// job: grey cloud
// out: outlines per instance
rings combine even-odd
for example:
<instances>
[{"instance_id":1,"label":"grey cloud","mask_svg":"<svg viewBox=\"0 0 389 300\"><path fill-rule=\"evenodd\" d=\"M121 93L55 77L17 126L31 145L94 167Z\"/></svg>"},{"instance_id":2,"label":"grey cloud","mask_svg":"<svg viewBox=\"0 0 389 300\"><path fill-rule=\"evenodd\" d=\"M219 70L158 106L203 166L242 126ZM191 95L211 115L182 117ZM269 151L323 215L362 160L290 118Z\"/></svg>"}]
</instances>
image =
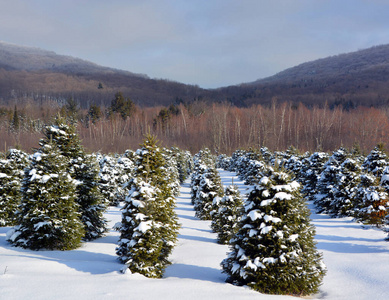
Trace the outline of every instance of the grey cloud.
<instances>
[{"instance_id":1,"label":"grey cloud","mask_svg":"<svg viewBox=\"0 0 389 300\"><path fill-rule=\"evenodd\" d=\"M90 60L100 64L147 74L151 77L165 78L206 87L215 87L250 81L273 74L284 69L309 60L351 51L388 42L389 30L389 5L388 1L346 0L261 0L206 0L186 1L168 0L126 1L122 0L108 1L97 0L61 1L39 0L34 1L22 0L0 0L0 39L18 44L34 46Z\"/></svg>"}]
</instances>

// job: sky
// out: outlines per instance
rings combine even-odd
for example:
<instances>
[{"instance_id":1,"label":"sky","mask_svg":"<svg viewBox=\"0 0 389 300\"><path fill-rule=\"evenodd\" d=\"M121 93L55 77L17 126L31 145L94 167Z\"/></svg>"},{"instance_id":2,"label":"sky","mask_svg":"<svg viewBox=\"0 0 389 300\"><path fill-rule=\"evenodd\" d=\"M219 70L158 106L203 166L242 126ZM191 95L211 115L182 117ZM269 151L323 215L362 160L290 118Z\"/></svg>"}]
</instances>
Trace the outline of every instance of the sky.
<instances>
[{"instance_id":1,"label":"sky","mask_svg":"<svg viewBox=\"0 0 389 300\"><path fill-rule=\"evenodd\" d=\"M167 79L206 88L214 88L254 81L308 61L389 43L389 1L385 0L181 0L14 0L0 0L0 40L19 45L36 47L84 59L105 66L148 75L152 78Z\"/></svg>"}]
</instances>

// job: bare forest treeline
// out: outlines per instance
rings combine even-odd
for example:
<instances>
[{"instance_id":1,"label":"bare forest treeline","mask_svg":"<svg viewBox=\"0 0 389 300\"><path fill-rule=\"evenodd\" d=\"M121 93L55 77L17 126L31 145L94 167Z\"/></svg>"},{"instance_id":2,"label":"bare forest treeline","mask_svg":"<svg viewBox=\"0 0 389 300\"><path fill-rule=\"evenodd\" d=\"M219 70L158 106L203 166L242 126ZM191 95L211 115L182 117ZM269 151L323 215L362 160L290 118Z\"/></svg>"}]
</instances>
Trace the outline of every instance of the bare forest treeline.
<instances>
[{"instance_id":1,"label":"bare forest treeline","mask_svg":"<svg viewBox=\"0 0 389 300\"><path fill-rule=\"evenodd\" d=\"M195 153L206 147L217 153L230 154L237 149L257 148L265 145L271 150L284 150L292 146L302 151L332 151L341 146L351 148L357 145L363 153L369 153L378 143L389 144L389 111L384 108L374 108L360 107L350 110L344 110L341 106L330 109L327 105L308 107L302 104L282 103L275 101L269 106L254 105L247 108L236 107L226 103L210 104L198 101L188 104L182 103L165 107L132 107L128 114L120 113L109 107L105 108L96 106L83 110L48 102L38 104L31 102L18 103L12 107L8 106L0 107L0 152L12 147L16 147L28 152L37 147L45 125L50 123L54 116L59 113L70 115L78 124L78 131L84 147L90 152L121 153L128 149L137 149L147 133L157 136L163 146L168 147L175 146Z\"/></svg>"}]
</instances>

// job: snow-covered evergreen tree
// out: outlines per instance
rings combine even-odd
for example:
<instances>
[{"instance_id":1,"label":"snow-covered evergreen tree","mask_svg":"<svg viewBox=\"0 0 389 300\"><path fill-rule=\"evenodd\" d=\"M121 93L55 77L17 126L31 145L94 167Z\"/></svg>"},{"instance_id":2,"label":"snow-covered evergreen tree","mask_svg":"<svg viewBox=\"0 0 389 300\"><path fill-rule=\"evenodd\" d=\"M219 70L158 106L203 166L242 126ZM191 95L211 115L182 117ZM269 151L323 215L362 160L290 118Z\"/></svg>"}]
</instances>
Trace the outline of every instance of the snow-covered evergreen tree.
<instances>
[{"instance_id":1,"label":"snow-covered evergreen tree","mask_svg":"<svg viewBox=\"0 0 389 300\"><path fill-rule=\"evenodd\" d=\"M99 184L100 190L106 202L107 202L112 206L118 206L120 202L122 196L120 192L121 180L121 173L118 164L117 159L113 156L107 154L103 156L103 158L99 161L100 167L100 174L99 172L100 179Z\"/></svg>"},{"instance_id":2,"label":"snow-covered evergreen tree","mask_svg":"<svg viewBox=\"0 0 389 300\"><path fill-rule=\"evenodd\" d=\"M220 168L224 170L230 170L231 166L231 164L232 158L224 154L220 154L217 158L217 160L216 164L217 168Z\"/></svg>"},{"instance_id":3,"label":"snow-covered evergreen tree","mask_svg":"<svg viewBox=\"0 0 389 300\"><path fill-rule=\"evenodd\" d=\"M41 148L49 144L54 143L67 163L67 170L72 178L77 181L76 192L76 201L79 205L81 216L85 229L85 240L89 240L100 237L107 231L106 226L107 223L103 215L106 209L106 204L105 200L102 196L99 187L99 175L97 167L92 158L87 156L81 143L74 124L67 124L63 118L57 117L54 121L54 125L46 126L45 133L45 138L40 141Z\"/></svg>"},{"instance_id":4,"label":"snow-covered evergreen tree","mask_svg":"<svg viewBox=\"0 0 389 300\"><path fill-rule=\"evenodd\" d=\"M237 163L237 167L236 172L240 180L245 180L248 178L248 174L251 170L251 166L252 161L261 161L261 154L256 151L251 149L251 150L246 152L245 154L240 157L238 162Z\"/></svg>"},{"instance_id":5,"label":"snow-covered evergreen tree","mask_svg":"<svg viewBox=\"0 0 389 300\"><path fill-rule=\"evenodd\" d=\"M217 201L214 203L215 198L223 196L223 188L220 176L215 166L209 166L206 170L202 175L199 184L194 204L195 213L196 217L202 220L212 220L212 212L216 209Z\"/></svg>"},{"instance_id":6,"label":"snow-covered evergreen tree","mask_svg":"<svg viewBox=\"0 0 389 300\"><path fill-rule=\"evenodd\" d=\"M178 157L177 153L176 153L169 149L164 148L162 153L165 161L165 167L166 171L165 176L167 176L168 183L168 187L171 191L172 195L175 197L179 196L180 192L180 176L178 168L178 160L177 162Z\"/></svg>"},{"instance_id":7,"label":"snow-covered evergreen tree","mask_svg":"<svg viewBox=\"0 0 389 300\"><path fill-rule=\"evenodd\" d=\"M127 196L129 191L128 186L130 179L134 177L134 163L133 159L135 160L135 153L130 154L130 150L127 150L125 154L117 160L117 165L116 163L115 168L118 172L117 181L116 192L114 198L114 202L117 203L124 201ZM127 155L133 158L131 159Z\"/></svg>"},{"instance_id":8,"label":"snow-covered evergreen tree","mask_svg":"<svg viewBox=\"0 0 389 300\"><path fill-rule=\"evenodd\" d=\"M190 185L191 191L190 190L191 198L191 203L194 205L196 203L198 194L197 192L198 192L200 186L200 182L204 173L207 171L207 166L203 164L202 165L196 166L194 169L194 171L191 176L191 181Z\"/></svg>"},{"instance_id":9,"label":"snow-covered evergreen tree","mask_svg":"<svg viewBox=\"0 0 389 300\"><path fill-rule=\"evenodd\" d=\"M2 159L0 159L0 226L11 226L16 224L16 211L21 199L21 194L20 192L21 184L24 174L24 169L29 163L27 154L17 149L10 149Z\"/></svg>"},{"instance_id":10,"label":"snow-covered evergreen tree","mask_svg":"<svg viewBox=\"0 0 389 300\"><path fill-rule=\"evenodd\" d=\"M14 245L35 250L41 249L58 250L67 250L74 249L80 246L82 237L84 236L84 227L80 219L79 207L76 202L76 184L67 171L68 163L64 158L54 143L50 143L42 146L32 157L32 161L29 167L25 169L25 173L21 191L22 195L21 203L18 209L17 218L17 224L12 233L8 235L9 242Z\"/></svg>"},{"instance_id":11,"label":"snow-covered evergreen tree","mask_svg":"<svg viewBox=\"0 0 389 300\"><path fill-rule=\"evenodd\" d=\"M200 183L203 177L203 176L207 171L209 166L215 166L213 158L211 153L209 149L206 148L201 150L193 156L193 172L191 176L191 181L190 185L191 189L191 202L194 206L198 198L198 192L200 187Z\"/></svg>"},{"instance_id":12,"label":"snow-covered evergreen tree","mask_svg":"<svg viewBox=\"0 0 389 300\"><path fill-rule=\"evenodd\" d=\"M336 190L334 187L338 179L341 165L347 158L349 156L347 152L344 148L341 148L335 151L334 151L332 155L324 165L316 186L316 193L314 196L314 202L318 213L331 213L331 204L335 197Z\"/></svg>"},{"instance_id":13,"label":"snow-covered evergreen tree","mask_svg":"<svg viewBox=\"0 0 389 300\"><path fill-rule=\"evenodd\" d=\"M246 154L246 151L240 149L233 152L229 163L229 167L228 171L234 172L238 172L238 167L240 159Z\"/></svg>"},{"instance_id":14,"label":"snow-covered evergreen tree","mask_svg":"<svg viewBox=\"0 0 389 300\"><path fill-rule=\"evenodd\" d=\"M333 185L333 199L330 204L328 212L332 217L336 217L353 216L354 208L355 205L354 200L357 189L360 179L360 175L362 168L357 161L351 158L347 158L340 166L339 172L336 174L335 181Z\"/></svg>"},{"instance_id":15,"label":"snow-covered evergreen tree","mask_svg":"<svg viewBox=\"0 0 389 300\"><path fill-rule=\"evenodd\" d=\"M366 172L369 172L373 174L377 177L380 178L382 174L385 167L389 166L389 161L384 148L383 144L378 144L370 153L366 158L362 166Z\"/></svg>"},{"instance_id":16,"label":"snow-covered evergreen tree","mask_svg":"<svg viewBox=\"0 0 389 300\"><path fill-rule=\"evenodd\" d=\"M137 179L133 184L140 182L144 182L152 187L155 187L155 194L153 197L154 208L150 214L150 218L156 225L158 223L156 236L162 243L158 258L159 262L164 268L170 263L168 258L172 251L177 239L179 227L178 220L175 210L175 201L170 186L169 176L166 176L166 163L161 149L158 145L155 137L148 135L141 146L141 149L136 150L137 157L135 164L134 174ZM132 194L132 198L137 195ZM130 185L132 190L134 188Z\"/></svg>"},{"instance_id":17,"label":"snow-covered evergreen tree","mask_svg":"<svg viewBox=\"0 0 389 300\"><path fill-rule=\"evenodd\" d=\"M270 164L271 163L271 159L273 155L273 153L266 147L261 147L260 149L260 153L263 161L267 164Z\"/></svg>"},{"instance_id":18,"label":"snow-covered evergreen tree","mask_svg":"<svg viewBox=\"0 0 389 300\"><path fill-rule=\"evenodd\" d=\"M131 179L130 183L131 189L122 209L122 220L119 228L117 228L120 232L120 238L116 252L119 257L119 261L126 265L122 270L124 273L127 269L134 273L139 273L149 277L162 277L165 266L165 262L160 260L163 244L163 239L160 228L165 225L160 222L156 221L155 216L159 207L157 198L160 191L137 176L136 178Z\"/></svg>"},{"instance_id":19,"label":"snow-covered evergreen tree","mask_svg":"<svg viewBox=\"0 0 389 300\"><path fill-rule=\"evenodd\" d=\"M249 185L253 185L257 184L262 176L262 173L265 169L265 164L261 161L255 159L251 159L248 164L247 169L245 173L245 178L244 184Z\"/></svg>"},{"instance_id":20,"label":"snow-covered evergreen tree","mask_svg":"<svg viewBox=\"0 0 389 300\"><path fill-rule=\"evenodd\" d=\"M62 155L69 160L79 158L84 152L84 151L77 133L75 125L71 124L71 125L67 124L65 119L60 117L56 117L53 125L49 125L45 127L44 135L44 139L41 139L39 143L41 147L52 142L56 145Z\"/></svg>"},{"instance_id":21,"label":"snow-covered evergreen tree","mask_svg":"<svg viewBox=\"0 0 389 300\"><path fill-rule=\"evenodd\" d=\"M171 150L173 152L176 159L178 172L179 174L179 180L181 184L186 180L191 173L193 168L193 158L189 151L183 151L176 147L172 147Z\"/></svg>"},{"instance_id":22,"label":"snow-covered evergreen tree","mask_svg":"<svg viewBox=\"0 0 389 300\"><path fill-rule=\"evenodd\" d=\"M373 225L379 227L383 227L386 223L386 218L388 214L388 204L389 199L388 194L384 187L380 185L379 179L372 174L368 173L360 175L360 182L357 188L354 198L355 207L354 208L354 216L356 220L364 224ZM386 175L384 170L383 184L385 184L387 173Z\"/></svg>"},{"instance_id":23,"label":"snow-covered evergreen tree","mask_svg":"<svg viewBox=\"0 0 389 300\"><path fill-rule=\"evenodd\" d=\"M243 200L241 195L236 185L230 185L225 188L224 196L218 201L218 208L216 212L212 215L212 220L211 227L213 231L217 233L217 239L220 244L228 244L230 240L234 237L238 230L238 224L240 220L243 208Z\"/></svg>"},{"instance_id":24,"label":"snow-covered evergreen tree","mask_svg":"<svg viewBox=\"0 0 389 300\"><path fill-rule=\"evenodd\" d=\"M71 172L77 181L77 185L76 192L77 196L76 201L79 206L79 210L81 214L81 220L84 225L85 233L84 240L89 241L103 236L107 231L107 221L104 216L107 206L99 187L99 166L94 156L90 155L85 155L72 160L71 161Z\"/></svg>"},{"instance_id":25,"label":"snow-covered evergreen tree","mask_svg":"<svg viewBox=\"0 0 389 300\"><path fill-rule=\"evenodd\" d=\"M329 157L328 154L324 152L314 152L311 156L302 160L302 166L300 171L299 180L302 184L302 189L301 191L304 197L309 201L313 201L316 193L317 184L324 165L328 161Z\"/></svg>"},{"instance_id":26,"label":"snow-covered evergreen tree","mask_svg":"<svg viewBox=\"0 0 389 300\"><path fill-rule=\"evenodd\" d=\"M227 281L237 285L247 285L256 290L263 293L297 295L306 295L316 293L321 283L326 270L321 258L321 254L317 252L314 240L315 230L310 221L308 208L299 191L299 184L295 181L291 181L290 175L281 171L273 171L270 167L268 172L249 194L236 237L232 240L231 251L228 257L222 263L223 270L228 276Z\"/></svg>"}]
</instances>

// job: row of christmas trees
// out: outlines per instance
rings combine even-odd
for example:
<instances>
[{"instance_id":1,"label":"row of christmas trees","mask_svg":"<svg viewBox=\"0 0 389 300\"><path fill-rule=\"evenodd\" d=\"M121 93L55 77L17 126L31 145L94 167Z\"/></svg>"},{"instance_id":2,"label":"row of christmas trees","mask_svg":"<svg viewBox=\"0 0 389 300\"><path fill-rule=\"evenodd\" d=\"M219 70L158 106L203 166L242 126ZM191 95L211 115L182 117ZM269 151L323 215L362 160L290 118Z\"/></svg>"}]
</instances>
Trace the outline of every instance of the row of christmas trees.
<instances>
[{"instance_id":1,"label":"row of christmas trees","mask_svg":"<svg viewBox=\"0 0 389 300\"><path fill-rule=\"evenodd\" d=\"M152 277L161 277L164 269L169 263L168 259L176 240L179 227L174 209L175 205L174 197L178 195L180 185L191 172L191 154L175 148L165 149L159 147L154 137L148 135L140 149L134 152L129 150L120 158L97 155L87 155L81 145L74 126L67 124L62 118L56 118L54 124L46 127L45 136L40 142L40 147L30 156L18 150L12 149L0 158L0 226L14 226L7 234L7 239L12 245L35 250L43 249L52 250L68 250L78 248L82 241L92 240L102 236L107 232L107 221L104 217L104 213L109 205L117 205L124 201L122 221L115 228L121 232L117 252L120 261L127 265L123 268Z\"/></svg>"},{"instance_id":2,"label":"row of christmas trees","mask_svg":"<svg viewBox=\"0 0 389 300\"><path fill-rule=\"evenodd\" d=\"M321 254L317 252L314 240L315 230L309 219L310 212L300 191L300 184L292 178L290 174L275 167L261 163L260 171L256 172L257 181L244 202L237 187L233 184L228 186L223 190L219 174L216 169L216 164L209 151L205 149L195 155L195 162L194 171L191 178L191 197L197 217L204 220L212 220L211 227L217 233L218 243L229 244L231 251L221 264L224 272L228 275L227 281L237 285L247 285L256 290L264 293L279 294L307 295L316 293L326 272L326 268L322 262Z\"/></svg>"},{"instance_id":3,"label":"row of christmas trees","mask_svg":"<svg viewBox=\"0 0 389 300\"><path fill-rule=\"evenodd\" d=\"M258 150L245 151L241 150L236 150L230 158L221 154L218 158L218 166L232 171L236 171L239 176L247 184L257 184L261 178L261 174L267 165L284 167L301 185L301 192L305 199L314 202L317 213L325 213L333 217L342 217L347 216L352 217L359 222L376 226L386 231L389 224L389 160L382 145L378 145L365 157L354 149L349 151L341 147L330 155L324 152L306 153L301 155L292 147L285 152L276 152L272 153L265 147Z\"/></svg>"}]
</instances>

